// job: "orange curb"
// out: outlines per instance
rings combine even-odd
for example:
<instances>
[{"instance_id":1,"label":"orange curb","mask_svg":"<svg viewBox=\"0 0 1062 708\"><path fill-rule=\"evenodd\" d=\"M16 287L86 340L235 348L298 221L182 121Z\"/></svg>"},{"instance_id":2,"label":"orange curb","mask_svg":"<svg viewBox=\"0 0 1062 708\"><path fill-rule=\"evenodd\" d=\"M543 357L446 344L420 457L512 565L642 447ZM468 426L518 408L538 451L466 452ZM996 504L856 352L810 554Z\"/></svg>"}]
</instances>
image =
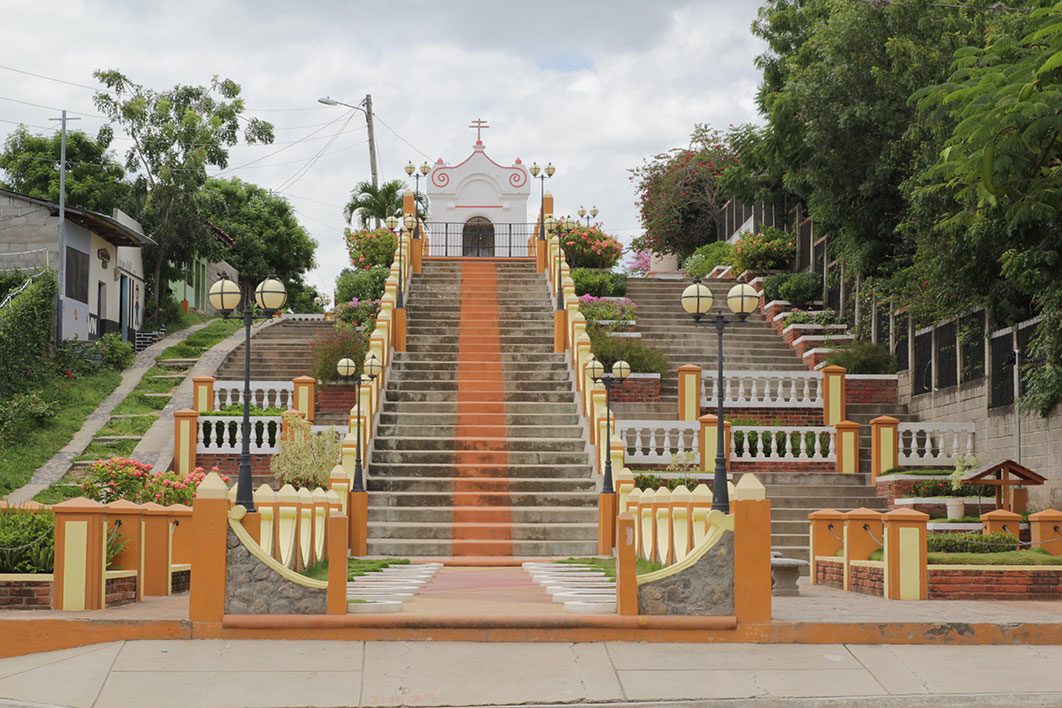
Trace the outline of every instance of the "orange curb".
<instances>
[{"instance_id":1,"label":"orange curb","mask_svg":"<svg viewBox=\"0 0 1062 708\"><path fill-rule=\"evenodd\" d=\"M223 618L222 627L228 629L326 629L354 627L420 629L516 629L539 630L562 629L652 629L691 630L735 630L738 622L734 616L631 616L609 615L471 616L443 616L406 614L399 613L378 615L227 615Z\"/></svg>"}]
</instances>

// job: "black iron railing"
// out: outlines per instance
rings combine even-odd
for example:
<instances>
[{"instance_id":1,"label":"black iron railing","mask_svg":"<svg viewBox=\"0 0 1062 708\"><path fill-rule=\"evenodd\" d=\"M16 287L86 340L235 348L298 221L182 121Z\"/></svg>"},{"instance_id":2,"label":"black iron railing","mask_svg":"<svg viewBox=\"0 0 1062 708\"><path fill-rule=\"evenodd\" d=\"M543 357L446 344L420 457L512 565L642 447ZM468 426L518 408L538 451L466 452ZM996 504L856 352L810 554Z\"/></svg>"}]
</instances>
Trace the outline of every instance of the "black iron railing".
<instances>
[{"instance_id":1,"label":"black iron railing","mask_svg":"<svg viewBox=\"0 0 1062 708\"><path fill-rule=\"evenodd\" d=\"M535 234L536 223L493 223L470 220L469 222L429 222L424 225L424 232L428 239L428 247L424 255L431 257L477 257L520 258L533 256L527 241Z\"/></svg>"}]
</instances>

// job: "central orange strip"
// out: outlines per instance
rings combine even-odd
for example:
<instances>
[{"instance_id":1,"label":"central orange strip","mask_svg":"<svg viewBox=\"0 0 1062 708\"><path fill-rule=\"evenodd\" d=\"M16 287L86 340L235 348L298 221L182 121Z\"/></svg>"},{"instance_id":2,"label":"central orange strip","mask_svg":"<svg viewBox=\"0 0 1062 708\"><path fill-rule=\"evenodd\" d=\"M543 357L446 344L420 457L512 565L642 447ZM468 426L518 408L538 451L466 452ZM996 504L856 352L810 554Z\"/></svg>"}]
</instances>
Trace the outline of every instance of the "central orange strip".
<instances>
[{"instance_id":1,"label":"central orange strip","mask_svg":"<svg viewBox=\"0 0 1062 708\"><path fill-rule=\"evenodd\" d=\"M457 414L455 449L457 470L454 486L452 555L512 555L511 518L509 508L509 485L503 469L508 463L505 428L504 380L497 312L497 276L494 262L463 262L461 266Z\"/></svg>"}]
</instances>

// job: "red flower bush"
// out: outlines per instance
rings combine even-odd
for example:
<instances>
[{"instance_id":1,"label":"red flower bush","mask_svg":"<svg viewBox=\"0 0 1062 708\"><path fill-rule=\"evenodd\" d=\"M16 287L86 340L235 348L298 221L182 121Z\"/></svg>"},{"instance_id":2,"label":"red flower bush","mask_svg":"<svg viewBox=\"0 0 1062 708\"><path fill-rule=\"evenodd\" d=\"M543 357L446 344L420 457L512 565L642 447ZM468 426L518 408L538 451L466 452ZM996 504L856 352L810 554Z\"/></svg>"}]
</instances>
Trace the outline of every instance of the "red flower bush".
<instances>
[{"instance_id":1,"label":"red flower bush","mask_svg":"<svg viewBox=\"0 0 1062 708\"><path fill-rule=\"evenodd\" d=\"M198 467L192 472L183 476L172 471L154 472L151 465L127 458L114 457L92 463L88 479L80 486L86 497L105 503L123 499L136 503L154 502L166 506L177 504L189 504L193 501L197 488L208 472ZM221 475L226 483L230 481L229 476ZM216 466L209 471L219 472Z\"/></svg>"},{"instance_id":2,"label":"red flower bush","mask_svg":"<svg viewBox=\"0 0 1062 708\"><path fill-rule=\"evenodd\" d=\"M598 225L588 227L579 225L570 231L558 230L566 260L570 268L587 268L610 269L618 262L624 249L615 238L604 233Z\"/></svg>"},{"instance_id":3,"label":"red flower bush","mask_svg":"<svg viewBox=\"0 0 1062 708\"><path fill-rule=\"evenodd\" d=\"M376 266L390 267L394 259L397 242L397 238L390 230L383 228L352 231L348 228L343 232L351 264L356 269L367 270Z\"/></svg>"}]
</instances>

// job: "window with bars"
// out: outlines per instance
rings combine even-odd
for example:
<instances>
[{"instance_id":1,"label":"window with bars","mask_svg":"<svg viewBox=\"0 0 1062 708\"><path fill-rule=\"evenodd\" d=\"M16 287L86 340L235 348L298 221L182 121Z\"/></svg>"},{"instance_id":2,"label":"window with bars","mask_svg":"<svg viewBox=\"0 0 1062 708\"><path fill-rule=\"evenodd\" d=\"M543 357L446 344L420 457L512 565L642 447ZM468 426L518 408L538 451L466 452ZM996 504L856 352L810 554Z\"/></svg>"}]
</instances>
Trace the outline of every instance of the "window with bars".
<instances>
[{"instance_id":1,"label":"window with bars","mask_svg":"<svg viewBox=\"0 0 1062 708\"><path fill-rule=\"evenodd\" d=\"M1023 367L1030 362L1034 361L1029 352L1030 344L1037 328L1036 325L1028 325L1023 327L1019 326L1017 333L1017 349L1019 353L1019 358L1018 363ZM1019 375L1019 396L1025 396L1027 387L1024 375Z\"/></svg>"},{"instance_id":2,"label":"window with bars","mask_svg":"<svg viewBox=\"0 0 1062 708\"><path fill-rule=\"evenodd\" d=\"M985 339L984 335L985 319L985 312L976 312L962 319L959 335L962 361L961 379L963 383L983 378L985 374Z\"/></svg>"},{"instance_id":3,"label":"window with bars","mask_svg":"<svg viewBox=\"0 0 1062 708\"><path fill-rule=\"evenodd\" d=\"M904 371L908 369L909 365L909 316L905 313L895 316L895 338L893 352L897 365L897 371Z\"/></svg>"},{"instance_id":4,"label":"window with bars","mask_svg":"<svg viewBox=\"0 0 1062 708\"><path fill-rule=\"evenodd\" d=\"M89 282L89 255L67 245L66 252L65 297L88 304Z\"/></svg>"},{"instance_id":5,"label":"window with bars","mask_svg":"<svg viewBox=\"0 0 1062 708\"><path fill-rule=\"evenodd\" d=\"M935 352L936 361L935 365L937 389L941 389L956 385L957 381L957 353L956 326L955 322L951 321L936 327Z\"/></svg>"},{"instance_id":6,"label":"window with bars","mask_svg":"<svg viewBox=\"0 0 1062 708\"><path fill-rule=\"evenodd\" d=\"M916 335L914 339L912 369L911 373L912 387L912 395L918 395L930 391L932 387L932 356L933 352L932 329L922 334Z\"/></svg>"},{"instance_id":7,"label":"window with bars","mask_svg":"<svg viewBox=\"0 0 1062 708\"><path fill-rule=\"evenodd\" d=\"M989 401L989 408L1008 406L1014 402L1013 372L1014 360L1013 336L1009 332L1003 335L992 337L989 341L989 361L991 381Z\"/></svg>"}]
</instances>

